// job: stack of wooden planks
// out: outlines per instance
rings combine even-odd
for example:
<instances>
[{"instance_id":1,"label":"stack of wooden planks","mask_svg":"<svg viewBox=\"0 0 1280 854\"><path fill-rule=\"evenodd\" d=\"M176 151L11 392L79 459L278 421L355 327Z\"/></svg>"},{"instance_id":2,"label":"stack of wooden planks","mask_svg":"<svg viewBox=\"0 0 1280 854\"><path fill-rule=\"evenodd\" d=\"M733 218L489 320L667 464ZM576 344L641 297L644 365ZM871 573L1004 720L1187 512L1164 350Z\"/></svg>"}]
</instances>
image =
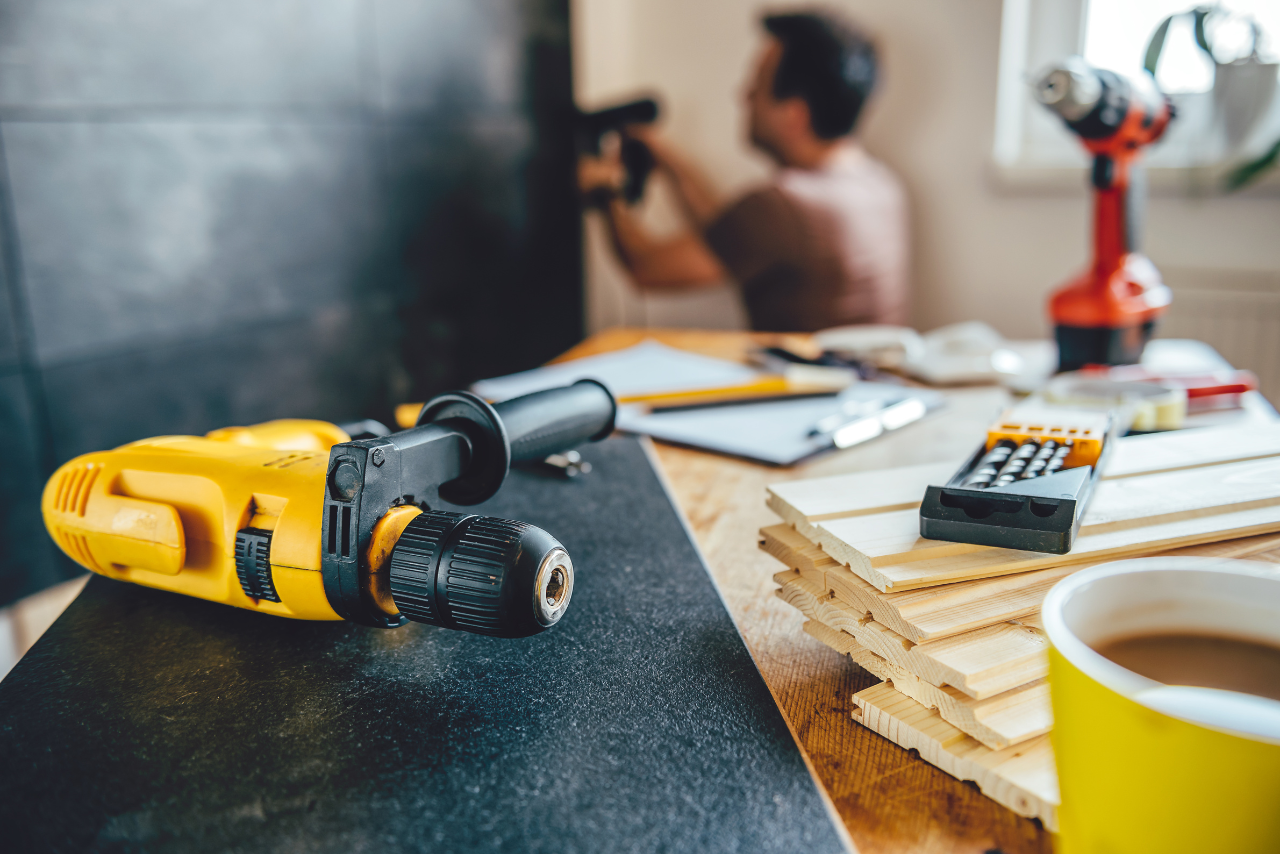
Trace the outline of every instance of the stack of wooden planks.
<instances>
[{"instance_id":1,"label":"stack of wooden planks","mask_svg":"<svg viewBox=\"0 0 1280 854\"><path fill-rule=\"evenodd\" d=\"M1063 576L1104 561L1156 554L1244 558L1280 544L1280 423L1164 433L1118 440L1071 553L1057 555L928 540L919 537L918 506L928 484L945 483L961 462L909 467L779 484L769 488L768 505L784 522L762 529L760 547L789 567L776 575L780 597L806 615L805 631L884 681L853 696L855 719L959 779L974 781L983 792L1011 809L1056 829L1057 786L1049 735L1052 723L1047 682L1047 640L1038 621L1043 596Z\"/></svg>"}]
</instances>

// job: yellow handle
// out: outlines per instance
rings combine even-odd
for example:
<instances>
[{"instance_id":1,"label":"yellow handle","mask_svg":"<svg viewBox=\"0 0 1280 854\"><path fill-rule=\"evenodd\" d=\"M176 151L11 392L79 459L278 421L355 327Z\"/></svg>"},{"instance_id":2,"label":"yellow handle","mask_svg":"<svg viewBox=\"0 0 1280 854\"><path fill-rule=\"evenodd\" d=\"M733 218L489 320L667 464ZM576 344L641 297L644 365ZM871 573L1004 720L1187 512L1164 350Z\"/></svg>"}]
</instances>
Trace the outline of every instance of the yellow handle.
<instances>
[{"instance_id":1,"label":"yellow handle","mask_svg":"<svg viewBox=\"0 0 1280 854\"><path fill-rule=\"evenodd\" d=\"M44 501L44 511L50 531L66 553L89 570L136 568L167 575L175 575L182 570L186 557L185 535L178 511L169 504L107 493L94 488L100 466L66 466L49 482Z\"/></svg>"}]
</instances>

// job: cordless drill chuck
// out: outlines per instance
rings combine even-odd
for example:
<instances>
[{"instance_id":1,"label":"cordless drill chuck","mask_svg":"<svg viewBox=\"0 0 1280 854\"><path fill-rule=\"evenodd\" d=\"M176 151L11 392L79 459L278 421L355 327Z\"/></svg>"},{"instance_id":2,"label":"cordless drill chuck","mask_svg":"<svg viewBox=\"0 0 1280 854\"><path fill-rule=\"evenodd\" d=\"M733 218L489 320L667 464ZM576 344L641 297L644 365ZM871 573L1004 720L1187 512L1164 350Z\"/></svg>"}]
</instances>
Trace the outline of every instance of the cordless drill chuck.
<instances>
[{"instance_id":1,"label":"cordless drill chuck","mask_svg":"<svg viewBox=\"0 0 1280 854\"><path fill-rule=\"evenodd\" d=\"M58 547L83 566L102 575L285 617L326 620L346 619L372 627L393 628L411 621L498 637L526 637L555 625L566 613L574 588L574 565L563 545L546 531L525 522L433 509L436 499L462 506L484 502L499 489L512 462L541 459L611 433L617 406L605 386L586 380L493 405L465 391L442 395L427 403L410 430L353 441L336 425L313 421L278 421L247 428L224 428L204 437L164 436L77 458L61 467L46 486L42 503L46 524Z\"/></svg>"},{"instance_id":2,"label":"cordless drill chuck","mask_svg":"<svg viewBox=\"0 0 1280 854\"><path fill-rule=\"evenodd\" d=\"M1077 57L1072 57L1045 72L1034 87L1034 95L1039 102L1068 122L1079 122L1095 109L1102 97L1103 83L1100 74ZM1115 120L1121 114L1117 114L1110 123L1119 124Z\"/></svg>"}]
</instances>

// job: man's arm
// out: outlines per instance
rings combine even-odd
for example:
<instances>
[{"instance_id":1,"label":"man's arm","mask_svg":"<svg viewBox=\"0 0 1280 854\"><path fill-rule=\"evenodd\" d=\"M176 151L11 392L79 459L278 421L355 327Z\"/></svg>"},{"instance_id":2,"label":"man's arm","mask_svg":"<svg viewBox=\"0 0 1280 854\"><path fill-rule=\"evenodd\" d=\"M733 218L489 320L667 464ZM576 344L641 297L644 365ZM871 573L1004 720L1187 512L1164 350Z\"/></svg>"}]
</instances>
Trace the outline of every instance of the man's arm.
<instances>
[{"instance_id":1,"label":"man's arm","mask_svg":"<svg viewBox=\"0 0 1280 854\"><path fill-rule=\"evenodd\" d=\"M616 252L641 288L657 290L695 289L717 285L726 277L723 267L699 235L692 232L684 232L673 237L662 239L655 238L648 233L628 207L619 198L612 198L604 209Z\"/></svg>"},{"instance_id":2,"label":"man's arm","mask_svg":"<svg viewBox=\"0 0 1280 854\"><path fill-rule=\"evenodd\" d=\"M713 221L724 205L712 184L703 172L665 139L648 126L639 126L627 129L628 135L645 143L653 154L657 166L666 172L671 179L678 201L694 228L700 231Z\"/></svg>"},{"instance_id":3,"label":"man's arm","mask_svg":"<svg viewBox=\"0 0 1280 854\"><path fill-rule=\"evenodd\" d=\"M668 290L692 289L713 286L723 281L725 274L721 264L699 235L691 231L663 239L653 237L616 194L624 179L621 165L616 157L593 158L584 156L579 162L579 181L582 191L589 197L601 192L610 197L601 205L616 253L641 289Z\"/></svg>"}]
</instances>

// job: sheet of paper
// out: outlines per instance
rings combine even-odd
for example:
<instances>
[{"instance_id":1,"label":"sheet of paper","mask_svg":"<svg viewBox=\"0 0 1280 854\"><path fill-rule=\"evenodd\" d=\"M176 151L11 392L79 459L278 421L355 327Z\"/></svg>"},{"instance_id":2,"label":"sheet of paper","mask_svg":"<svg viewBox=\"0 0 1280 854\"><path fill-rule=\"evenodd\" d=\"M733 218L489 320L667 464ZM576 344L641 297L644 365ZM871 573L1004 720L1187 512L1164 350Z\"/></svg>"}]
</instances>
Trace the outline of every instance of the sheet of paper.
<instances>
[{"instance_id":1,"label":"sheet of paper","mask_svg":"<svg viewBox=\"0 0 1280 854\"><path fill-rule=\"evenodd\" d=\"M658 439L747 458L775 465L788 465L833 447L832 434L813 436L809 432L820 420L839 413L847 401L879 401L888 406L913 398L921 400L929 411L943 405L943 396L937 392L881 383L861 382L838 395L679 410L648 414L642 405L625 406L620 409L617 424L619 429L649 435Z\"/></svg>"},{"instance_id":2,"label":"sheet of paper","mask_svg":"<svg viewBox=\"0 0 1280 854\"><path fill-rule=\"evenodd\" d=\"M594 379L603 383L619 398L737 386L753 382L760 376L760 372L741 364L682 351L651 340L647 340L630 348L530 370L506 376L476 382L471 388L476 394L495 402L554 387L570 384L581 379Z\"/></svg>"}]
</instances>

